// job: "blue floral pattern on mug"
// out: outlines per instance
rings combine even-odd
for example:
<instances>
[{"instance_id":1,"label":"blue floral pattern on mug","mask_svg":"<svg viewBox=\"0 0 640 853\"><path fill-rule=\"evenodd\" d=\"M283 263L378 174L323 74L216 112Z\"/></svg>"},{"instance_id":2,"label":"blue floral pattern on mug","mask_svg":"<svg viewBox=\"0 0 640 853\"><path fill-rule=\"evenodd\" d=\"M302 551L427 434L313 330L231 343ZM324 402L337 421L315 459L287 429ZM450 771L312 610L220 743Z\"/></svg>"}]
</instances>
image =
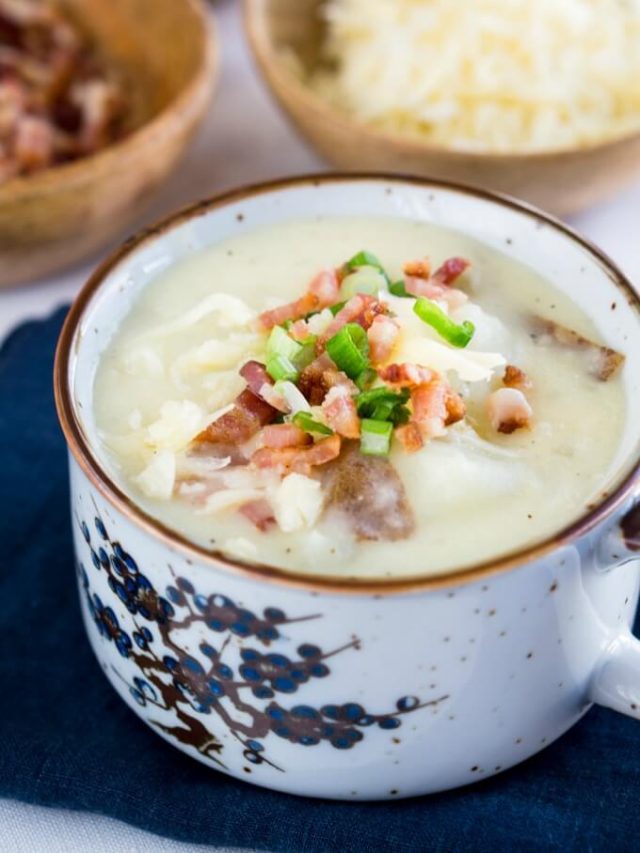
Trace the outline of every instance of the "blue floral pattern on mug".
<instances>
[{"instance_id":1,"label":"blue floral pattern on mug","mask_svg":"<svg viewBox=\"0 0 640 853\"><path fill-rule=\"evenodd\" d=\"M204 718L214 714L241 745L245 759L255 765L267 764L281 771L268 758L264 742L272 735L307 748L326 742L339 751L351 749L364 739L364 729L373 725L386 730L400 728L403 715L442 702L446 696L423 703L415 696L401 696L392 712L373 714L356 701L323 704L317 707L306 704L284 704L279 697L296 695L309 681L331 677L327 659L361 645L355 637L340 647L326 652L313 643L301 642L293 656L269 649L282 640L281 627L320 618L319 614L290 618L277 607L266 607L261 616L239 605L223 594L201 595L187 579L179 577L161 595L142 572L134 558L117 542L112 542L100 516L93 519L98 541L94 542L88 525L83 520L81 527L95 570L106 574L109 588L128 613L126 622L92 590L89 575L81 563L78 568L88 611L104 641L114 644L120 656L136 666L139 672L130 682L116 669L117 675L127 684L130 696L141 706L173 711L180 725L169 726L150 719L151 723L179 743L194 747L202 756L222 767L223 745L204 723ZM197 656L180 645L180 631L200 623L210 636L219 635L219 643L200 642ZM232 637L241 639L240 662L235 669L224 659Z\"/></svg>"}]
</instances>

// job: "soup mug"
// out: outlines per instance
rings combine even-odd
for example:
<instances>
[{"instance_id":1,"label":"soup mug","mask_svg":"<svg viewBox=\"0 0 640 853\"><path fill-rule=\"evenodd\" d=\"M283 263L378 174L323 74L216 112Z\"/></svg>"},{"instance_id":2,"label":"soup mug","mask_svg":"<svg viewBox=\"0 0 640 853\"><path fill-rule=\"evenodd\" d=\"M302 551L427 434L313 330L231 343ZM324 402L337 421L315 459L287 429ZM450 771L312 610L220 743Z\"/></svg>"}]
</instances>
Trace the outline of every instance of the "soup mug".
<instances>
[{"instance_id":1,"label":"soup mug","mask_svg":"<svg viewBox=\"0 0 640 853\"><path fill-rule=\"evenodd\" d=\"M530 207L484 192L438 182L389 177L327 175L278 182L234 192L192 207L125 244L90 280L70 311L58 347L55 371L57 408L70 450L72 517L81 605L88 637L105 674L125 702L166 741L212 768L269 788L304 795L345 799L384 799L436 792L484 779L526 759L559 737L597 703L640 719L640 643L629 633L639 594L640 520L640 420L630 418L619 448L615 481L586 512L577 508L575 522L544 541L486 563L437 576L421 575L378 581L356 581L318 575L286 574L262 565L244 564L194 546L153 519L131 501L102 451L92 411L92 381L103 350L142 289L159 271L207 246L262 225L317 215L388 216L422 220L461 230L537 270L574 299L594 321L603 339L627 354L623 380L629 402L640 396L640 316L638 296L610 260L565 226Z\"/></svg>"}]
</instances>

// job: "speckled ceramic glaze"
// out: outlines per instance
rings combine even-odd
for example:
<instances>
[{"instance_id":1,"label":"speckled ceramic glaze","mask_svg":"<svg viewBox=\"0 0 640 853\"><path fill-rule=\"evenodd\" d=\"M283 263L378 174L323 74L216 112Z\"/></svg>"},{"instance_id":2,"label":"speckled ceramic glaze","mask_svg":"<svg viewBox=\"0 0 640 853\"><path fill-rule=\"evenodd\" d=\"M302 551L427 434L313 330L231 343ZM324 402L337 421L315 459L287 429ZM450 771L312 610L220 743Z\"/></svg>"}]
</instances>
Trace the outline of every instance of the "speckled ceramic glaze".
<instances>
[{"instance_id":1,"label":"speckled ceramic glaze","mask_svg":"<svg viewBox=\"0 0 640 853\"><path fill-rule=\"evenodd\" d=\"M629 401L640 398L640 314L638 300L620 272L584 241L540 213L477 191L410 179L324 176L244 190L195 207L128 244L93 277L73 307L62 334L56 362L56 391L60 418L70 447L73 524L82 609L90 641L106 676L130 707L168 742L211 767L264 786L297 794L348 799L404 797L443 790L485 778L524 760L558 738L596 702L640 718L640 644L629 632L639 593L640 511L639 457L640 423L631 417L620 447L618 483L572 527L531 549L443 577L361 583L280 574L263 566L240 565L201 551L149 518L124 495L100 455L92 408L92 381L101 352L139 290L161 269L201 248L260 225L314 214L383 215L416 218L462 230L532 266L581 303L609 343L617 342L628 357L624 375Z\"/></svg>"}]
</instances>

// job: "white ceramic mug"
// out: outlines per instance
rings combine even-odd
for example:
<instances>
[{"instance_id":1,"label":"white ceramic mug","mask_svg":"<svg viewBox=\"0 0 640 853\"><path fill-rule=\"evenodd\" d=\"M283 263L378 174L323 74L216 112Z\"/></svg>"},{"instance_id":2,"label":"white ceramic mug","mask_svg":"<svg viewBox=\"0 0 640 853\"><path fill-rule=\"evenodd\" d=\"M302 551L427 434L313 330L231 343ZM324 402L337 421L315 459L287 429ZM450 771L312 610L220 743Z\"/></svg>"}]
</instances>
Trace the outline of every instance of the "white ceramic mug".
<instances>
[{"instance_id":1,"label":"white ceramic mug","mask_svg":"<svg viewBox=\"0 0 640 853\"><path fill-rule=\"evenodd\" d=\"M525 551L441 577L359 583L332 578L286 575L265 567L239 564L191 545L140 510L123 492L102 453L92 412L92 381L101 352L141 289L160 270L201 248L260 225L315 215L381 215L423 220L461 230L535 268L579 303L609 342L617 342L628 358L623 373L630 413L640 396L640 310L638 296L610 261L565 226L532 209L488 193L435 182L386 177L326 176L277 182L237 192L195 206L129 242L93 276L71 310L60 339L55 374L58 411L70 450L72 511L82 609L90 642L112 685L141 718L170 743L208 765L259 785L298 794L347 799L402 797L444 790L488 777L527 758L558 738L596 702L640 719L640 643L629 632L639 593L640 519L640 419L630 417L620 449L617 485L569 528Z\"/></svg>"}]
</instances>

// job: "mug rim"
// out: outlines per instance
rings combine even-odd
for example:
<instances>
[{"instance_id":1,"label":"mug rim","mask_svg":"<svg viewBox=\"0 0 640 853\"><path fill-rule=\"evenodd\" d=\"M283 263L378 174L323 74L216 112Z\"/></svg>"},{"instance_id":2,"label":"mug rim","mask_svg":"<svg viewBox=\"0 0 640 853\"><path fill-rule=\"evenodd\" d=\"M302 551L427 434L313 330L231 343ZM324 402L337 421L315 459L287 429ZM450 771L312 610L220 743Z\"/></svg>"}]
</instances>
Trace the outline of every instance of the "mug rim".
<instances>
[{"instance_id":1,"label":"mug rim","mask_svg":"<svg viewBox=\"0 0 640 853\"><path fill-rule=\"evenodd\" d=\"M192 561L196 560L213 568L252 580L318 592L350 594L371 594L377 598L392 594L439 589L462 585L518 568L578 539L611 515L629 496L640 479L640 452L624 477L613 490L588 506L575 521L538 542L514 550L502 556L438 574L395 578L359 578L291 571L259 563L244 562L198 545L149 514L118 486L105 470L82 429L73 400L69 369L75 354L74 344L88 305L112 272L124 264L136 250L161 238L186 222L233 203L278 191L310 186L367 182L446 190L473 197L517 212L550 226L566 238L580 245L602 269L640 315L640 295L614 261L591 241L557 218L531 205L501 193L457 182L402 174L328 171L247 184L187 205L154 223L131 237L109 254L90 276L75 297L64 321L55 352L53 379L56 410L68 449L87 478L106 500L127 517L134 525Z\"/></svg>"}]
</instances>

